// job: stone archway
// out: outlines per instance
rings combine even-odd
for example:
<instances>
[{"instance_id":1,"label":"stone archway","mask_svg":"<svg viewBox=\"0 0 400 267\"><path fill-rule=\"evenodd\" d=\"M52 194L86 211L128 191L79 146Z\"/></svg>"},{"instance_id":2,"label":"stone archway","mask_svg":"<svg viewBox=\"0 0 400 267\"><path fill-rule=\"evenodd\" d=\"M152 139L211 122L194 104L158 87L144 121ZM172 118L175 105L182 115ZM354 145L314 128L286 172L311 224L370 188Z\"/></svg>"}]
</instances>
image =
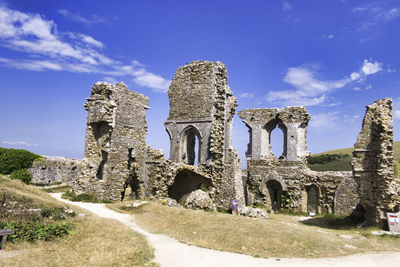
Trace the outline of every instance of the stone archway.
<instances>
[{"instance_id":1,"label":"stone archway","mask_svg":"<svg viewBox=\"0 0 400 267\"><path fill-rule=\"evenodd\" d=\"M274 211L279 211L281 207L282 194L283 190L281 185L279 181L275 180L268 180L266 184L266 186L268 190L270 203L271 203L271 209Z\"/></svg>"},{"instance_id":2,"label":"stone archway","mask_svg":"<svg viewBox=\"0 0 400 267\"><path fill-rule=\"evenodd\" d=\"M202 183L207 187L212 187L212 180L189 170L180 170L176 175L174 181L172 185L168 187L168 196L173 199L179 202L182 199L189 194L194 191L201 188Z\"/></svg>"},{"instance_id":3,"label":"stone archway","mask_svg":"<svg viewBox=\"0 0 400 267\"><path fill-rule=\"evenodd\" d=\"M319 199L319 188L315 185L311 185L306 187L307 197L307 213L310 215L315 215L318 213Z\"/></svg>"},{"instance_id":4,"label":"stone archway","mask_svg":"<svg viewBox=\"0 0 400 267\"><path fill-rule=\"evenodd\" d=\"M189 165L196 165L196 163L202 162L201 154L201 150L202 140L201 135L198 129L191 125L186 128L182 131L179 143L179 157L180 161Z\"/></svg>"}]
</instances>

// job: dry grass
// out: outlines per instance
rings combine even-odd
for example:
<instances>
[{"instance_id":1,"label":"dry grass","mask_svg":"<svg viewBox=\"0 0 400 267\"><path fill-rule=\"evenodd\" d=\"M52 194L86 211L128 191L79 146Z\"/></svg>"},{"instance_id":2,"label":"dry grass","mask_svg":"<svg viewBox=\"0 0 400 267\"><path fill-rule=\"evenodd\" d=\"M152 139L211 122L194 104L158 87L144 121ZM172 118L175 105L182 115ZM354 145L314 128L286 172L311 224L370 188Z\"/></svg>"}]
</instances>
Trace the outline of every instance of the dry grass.
<instances>
[{"instance_id":1,"label":"dry grass","mask_svg":"<svg viewBox=\"0 0 400 267\"><path fill-rule=\"evenodd\" d=\"M242 217L225 214L215 213L163 206L158 203L153 202L136 208L127 208L124 203L119 203L108 205L116 210L133 214L139 225L151 232L165 234L185 243L203 247L246 254L258 257L331 257L369 251L400 251L400 239L391 237L380 237L369 235L367 231L347 230L337 230L327 229L315 226L308 226L297 222L298 217L278 214L272 214L268 220ZM351 240L342 235L351 235Z\"/></svg>"},{"instance_id":2,"label":"dry grass","mask_svg":"<svg viewBox=\"0 0 400 267\"><path fill-rule=\"evenodd\" d=\"M32 243L19 241L14 243L8 242L6 251L23 250L23 253L11 258L1 259L1 266L158 266L152 260L154 257L153 250L147 243L144 237L121 224L113 220L99 218L90 214L83 216L79 216L65 220L73 226L73 233L65 237L54 240L50 242L39 241ZM18 181L12 181L5 177L0 177L0 187L10 192L30 198L34 201L50 207L65 206L65 204L55 200L40 190L31 186L27 186ZM79 213L86 213L74 207L72 208Z\"/></svg>"}]
</instances>

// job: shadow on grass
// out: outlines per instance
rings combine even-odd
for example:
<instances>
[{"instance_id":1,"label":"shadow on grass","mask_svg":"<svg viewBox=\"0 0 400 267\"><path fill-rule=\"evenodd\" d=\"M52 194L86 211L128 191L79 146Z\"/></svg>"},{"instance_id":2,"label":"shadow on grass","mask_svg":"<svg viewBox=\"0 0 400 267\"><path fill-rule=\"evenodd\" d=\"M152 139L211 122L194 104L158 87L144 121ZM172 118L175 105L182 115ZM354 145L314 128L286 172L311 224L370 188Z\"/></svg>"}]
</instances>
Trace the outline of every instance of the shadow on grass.
<instances>
[{"instance_id":1,"label":"shadow on grass","mask_svg":"<svg viewBox=\"0 0 400 267\"><path fill-rule=\"evenodd\" d=\"M348 230L353 229L359 227L365 219L365 217L360 215L343 215L327 214L323 214L316 217L306 220L300 222L305 225L316 226L320 227L325 228L340 230Z\"/></svg>"}]
</instances>

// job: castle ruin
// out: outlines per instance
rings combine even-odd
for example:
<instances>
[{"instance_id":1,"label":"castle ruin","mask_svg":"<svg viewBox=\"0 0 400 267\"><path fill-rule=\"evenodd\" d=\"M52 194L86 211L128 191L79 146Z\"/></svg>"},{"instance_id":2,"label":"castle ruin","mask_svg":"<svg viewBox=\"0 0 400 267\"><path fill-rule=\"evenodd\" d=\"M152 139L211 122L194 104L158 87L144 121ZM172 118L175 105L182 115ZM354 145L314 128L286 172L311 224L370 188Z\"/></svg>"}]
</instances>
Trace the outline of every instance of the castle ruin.
<instances>
[{"instance_id":1,"label":"castle ruin","mask_svg":"<svg viewBox=\"0 0 400 267\"><path fill-rule=\"evenodd\" d=\"M144 199L169 199L182 204L194 192L202 188L209 202L218 207L229 208L232 199L237 198L240 206L260 204L273 211L283 209L306 212L310 214L327 213L350 214L359 203L365 208L368 224L381 225L388 211L399 211L400 180L393 176L393 137L391 99L380 100L367 107L362 130L355 145L354 157L352 161L353 172L315 172L307 167L306 161L309 154L306 141L307 128L310 117L305 107L247 109L239 112L240 117L249 129L249 142L246 154L247 164L247 174L242 173L240 159L232 143L232 122L237 106L237 101L227 83L227 71L225 65L219 62L195 61L177 69L169 90L170 111L165 126L170 139L170 159L166 159L161 150L154 150L144 142L147 131L146 114L148 107L148 98L127 88L124 83L110 84L101 81L94 85L85 107L88 112L85 145L85 156L83 160L69 160L50 157L30 168L37 183L49 183L57 180L69 183L76 194L85 193L92 194L103 200L120 200L126 197L126 189L130 187L130 197ZM282 130L284 147L282 155L273 155L270 148L270 133L277 127Z\"/></svg>"}]
</instances>

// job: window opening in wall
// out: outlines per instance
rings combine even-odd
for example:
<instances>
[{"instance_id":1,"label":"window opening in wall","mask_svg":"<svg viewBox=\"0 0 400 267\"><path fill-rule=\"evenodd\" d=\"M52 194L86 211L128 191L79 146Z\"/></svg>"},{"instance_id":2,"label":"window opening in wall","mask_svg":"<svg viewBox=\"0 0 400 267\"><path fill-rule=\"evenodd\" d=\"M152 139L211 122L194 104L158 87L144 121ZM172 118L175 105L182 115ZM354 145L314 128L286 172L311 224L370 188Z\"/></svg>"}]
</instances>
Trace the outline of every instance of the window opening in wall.
<instances>
[{"instance_id":1,"label":"window opening in wall","mask_svg":"<svg viewBox=\"0 0 400 267\"><path fill-rule=\"evenodd\" d=\"M275 129L273 129L270 135L270 147L271 151L277 159L284 155L284 134L282 130L277 126Z\"/></svg>"},{"instance_id":2,"label":"window opening in wall","mask_svg":"<svg viewBox=\"0 0 400 267\"><path fill-rule=\"evenodd\" d=\"M269 192L271 204L271 207L273 211L279 211L281 207L281 203L282 193L283 192L281 184L278 181L274 180L269 180L267 183L267 187Z\"/></svg>"},{"instance_id":3,"label":"window opening in wall","mask_svg":"<svg viewBox=\"0 0 400 267\"><path fill-rule=\"evenodd\" d=\"M183 139L181 139L180 149L181 151L181 161L189 165L197 165L200 161L200 142L199 135L198 131L194 128L189 128L184 134Z\"/></svg>"},{"instance_id":4,"label":"window opening in wall","mask_svg":"<svg viewBox=\"0 0 400 267\"><path fill-rule=\"evenodd\" d=\"M108 159L108 153L106 151L102 150L101 151L101 157L102 159L98 168L96 175L96 176L100 181L103 177L103 172L104 166L106 163Z\"/></svg>"}]
</instances>

